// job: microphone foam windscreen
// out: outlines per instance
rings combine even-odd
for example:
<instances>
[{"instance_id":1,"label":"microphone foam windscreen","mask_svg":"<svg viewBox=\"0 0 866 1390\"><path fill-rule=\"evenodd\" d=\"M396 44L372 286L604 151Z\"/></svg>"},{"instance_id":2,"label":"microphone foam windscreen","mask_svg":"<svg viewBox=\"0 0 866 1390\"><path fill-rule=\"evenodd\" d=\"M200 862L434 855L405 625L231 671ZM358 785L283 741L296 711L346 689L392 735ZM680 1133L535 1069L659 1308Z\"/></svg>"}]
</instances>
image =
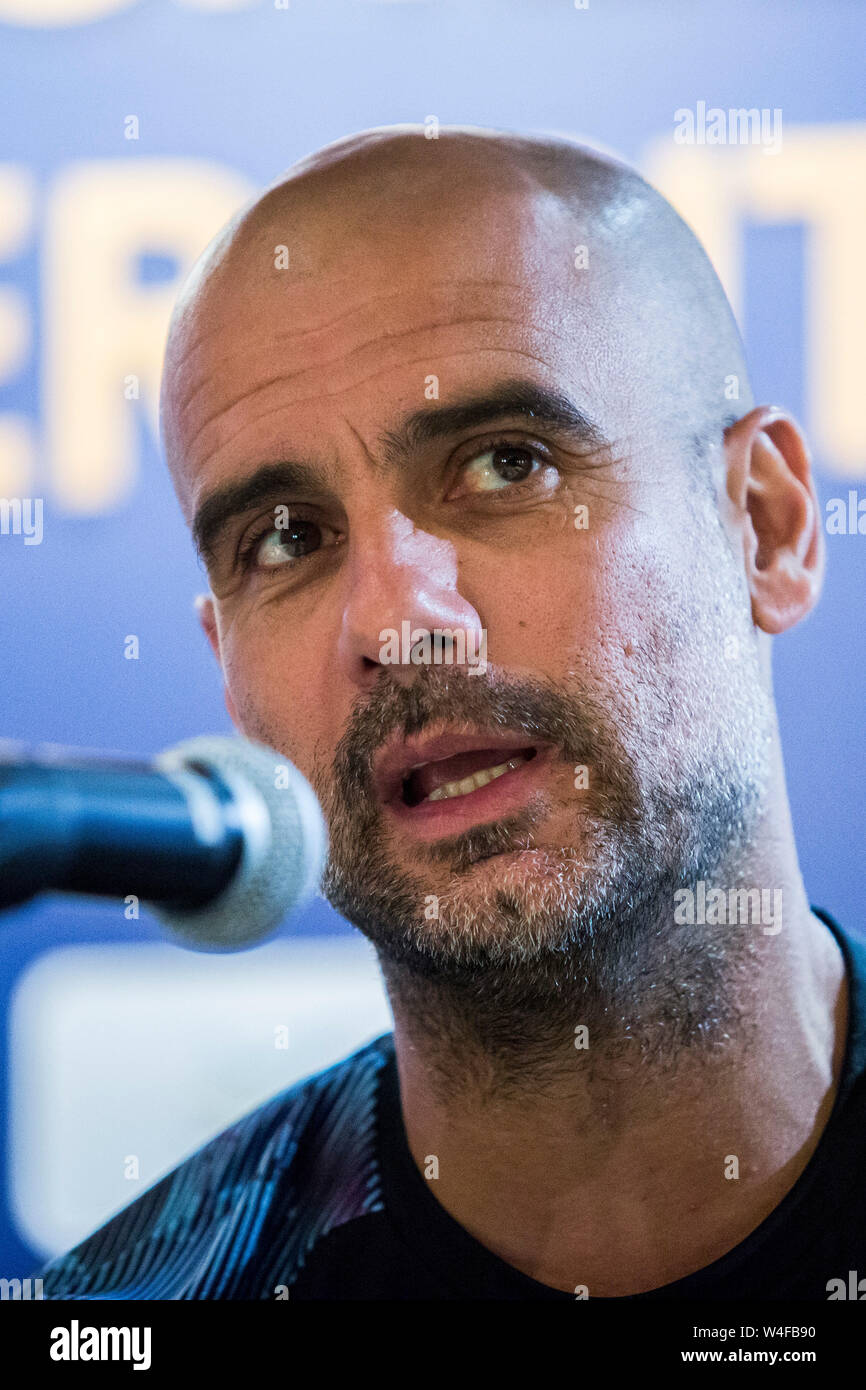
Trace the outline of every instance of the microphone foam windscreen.
<instances>
[{"instance_id":1,"label":"microphone foam windscreen","mask_svg":"<svg viewBox=\"0 0 866 1390\"><path fill-rule=\"evenodd\" d=\"M159 755L154 766L168 775L182 775L197 767L212 770L230 791L244 832L242 861L230 885L213 902L189 912L152 905L152 910L181 945L198 951L231 952L254 946L273 934L285 916L316 893L327 854L327 834L321 810L311 786L297 769L275 750L238 737L202 736L189 739Z\"/></svg>"}]
</instances>

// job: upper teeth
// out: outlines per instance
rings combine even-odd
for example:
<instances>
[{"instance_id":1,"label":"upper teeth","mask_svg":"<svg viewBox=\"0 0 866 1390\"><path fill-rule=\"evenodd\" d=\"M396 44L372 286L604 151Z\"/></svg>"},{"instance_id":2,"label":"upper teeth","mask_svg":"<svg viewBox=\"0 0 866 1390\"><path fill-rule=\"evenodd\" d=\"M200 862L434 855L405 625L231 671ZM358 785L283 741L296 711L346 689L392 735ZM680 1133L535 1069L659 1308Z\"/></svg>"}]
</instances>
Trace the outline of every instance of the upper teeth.
<instances>
[{"instance_id":1,"label":"upper teeth","mask_svg":"<svg viewBox=\"0 0 866 1390\"><path fill-rule=\"evenodd\" d=\"M445 783L430 793L426 800L434 800L445 799L465 795L483 786L501 776L507 771L516 769L526 759L514 758L506 762L491 768L480 770L462 780Z\"/></svg>"}]
</instances>

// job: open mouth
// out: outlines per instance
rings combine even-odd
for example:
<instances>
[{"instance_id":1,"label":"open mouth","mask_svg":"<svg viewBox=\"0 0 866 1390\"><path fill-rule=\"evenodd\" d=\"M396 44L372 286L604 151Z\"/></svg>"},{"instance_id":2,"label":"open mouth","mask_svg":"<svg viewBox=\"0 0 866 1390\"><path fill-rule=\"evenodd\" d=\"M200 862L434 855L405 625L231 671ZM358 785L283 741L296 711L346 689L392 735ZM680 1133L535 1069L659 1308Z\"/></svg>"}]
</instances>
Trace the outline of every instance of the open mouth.
<instances>
[{"instance_id":1,"label":"open mouth","mask_svg":"<svg viewBox=\"0 0 866 1390\"><path fill-rule=\"evenodd\" d=\"M392 739L382 748L373 769L374 797L408 835L428 842L458 834L480 824L488 824L520 813L544 784L549 766L556 756L554 745L506 730L441 730L420 736Z\"/></svg>"},{"instance_id":2,"label":"open mouth","mask_svg":"<svg viewBox=\"0 0 866 1390\"><path fill-rule=\"evenodd\" d=\"M532 746L514 750L505 760L501 749L478 749L423 763L412 767L402 781L400 798L406 807L415 807L424 803L444 801L468 796L511 772L517 771L521 766L535 757L537 750Z\"/></svg>"}]
</instances>

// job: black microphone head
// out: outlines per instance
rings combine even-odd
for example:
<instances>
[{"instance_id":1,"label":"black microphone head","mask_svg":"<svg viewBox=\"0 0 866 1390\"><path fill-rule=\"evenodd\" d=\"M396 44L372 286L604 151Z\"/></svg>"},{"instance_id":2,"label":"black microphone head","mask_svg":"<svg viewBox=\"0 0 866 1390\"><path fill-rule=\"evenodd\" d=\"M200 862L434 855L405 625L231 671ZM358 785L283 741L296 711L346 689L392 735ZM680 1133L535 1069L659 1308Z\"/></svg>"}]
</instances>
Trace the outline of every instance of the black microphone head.
<instances>
[{"instance_id":1,"label":"black microphone head","mask_svg":"<svg viewBox=\"0 0 866 1390\"><path fill-rule=\"evenodd\" d=\"M193 911L170 909L153 903L150 908L179 944L196 951L229 952L247 949L274 934L284 917L314 895L319 884L327 851L327 834L322 813L312 788L300 772L275 750L239 737L208 735L191 738L162 753L153 763L157 769L188 787L192 815L213 816L212 799L204 795L200 809L196 804L196 784L205 791L194 774L197 767L214 773L229 790L242 828L243 848L240 865L228 887L214 901Z\"/></svg>"}]
</instances>

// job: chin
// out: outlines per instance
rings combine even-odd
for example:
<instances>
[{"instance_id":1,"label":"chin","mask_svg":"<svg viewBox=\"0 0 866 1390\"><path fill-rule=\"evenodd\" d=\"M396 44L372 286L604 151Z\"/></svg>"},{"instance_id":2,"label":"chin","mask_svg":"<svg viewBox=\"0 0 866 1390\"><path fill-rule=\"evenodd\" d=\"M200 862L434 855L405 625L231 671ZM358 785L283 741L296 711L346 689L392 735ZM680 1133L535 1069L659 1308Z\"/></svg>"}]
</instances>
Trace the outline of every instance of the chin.
<instances>
[{"instance_id":1,"label":"chin","mask_svg":"<svg viewBox=\"0 0 866 1390\"><path fill-rule=\"evenodd\" d=\"M504 851L480 858L450 880L439 895L439 920L455 927L471 923L473 934L513 932L516 923L523 921L528 929L573 917L583 896L584 867L571 848L534 847L530 849ZM428 924L436 931L436 920Z\"/></svg>"}]
</instances>

